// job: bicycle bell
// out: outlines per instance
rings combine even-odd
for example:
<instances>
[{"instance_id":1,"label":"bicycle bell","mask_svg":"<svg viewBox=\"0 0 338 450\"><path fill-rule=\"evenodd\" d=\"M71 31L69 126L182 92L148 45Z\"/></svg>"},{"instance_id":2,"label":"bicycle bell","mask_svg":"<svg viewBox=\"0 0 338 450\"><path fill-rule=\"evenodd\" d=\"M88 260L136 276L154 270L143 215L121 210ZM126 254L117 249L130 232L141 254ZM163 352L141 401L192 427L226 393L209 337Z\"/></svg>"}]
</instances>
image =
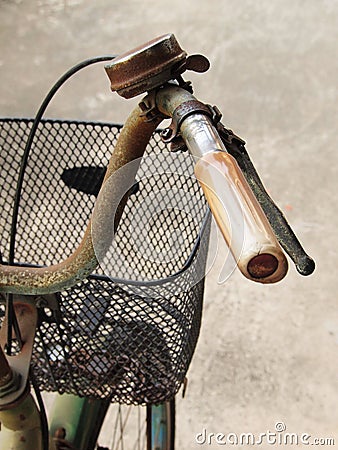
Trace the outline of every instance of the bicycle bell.
<instances>
[{"instance_id":1,"label":"bicycle bell","mask_svg":"<svg viewBox=\"0 0 338 450\"><path fill-rule=\"evenodd\" d=\"M208 59L201 55L193 55L187 56L187 53L181 48L173 34L166 34L150 41L126 53L121 54L105 67L106 72L111 82L111 90L116 92L121 96L125 98L131 98L143 93L147 92L162 85L170 80L179 79L182 73L187 70L191 70L197 72L204 72L208 70L210 66Z\"/></svg>"}]
</instances>

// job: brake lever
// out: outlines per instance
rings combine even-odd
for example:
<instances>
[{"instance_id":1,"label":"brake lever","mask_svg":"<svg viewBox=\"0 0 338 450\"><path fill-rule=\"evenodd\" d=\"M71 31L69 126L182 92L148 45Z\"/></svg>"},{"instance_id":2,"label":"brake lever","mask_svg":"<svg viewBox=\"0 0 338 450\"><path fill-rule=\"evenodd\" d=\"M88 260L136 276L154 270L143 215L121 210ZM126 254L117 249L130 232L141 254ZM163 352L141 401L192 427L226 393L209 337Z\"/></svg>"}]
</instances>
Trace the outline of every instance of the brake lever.
<instances>
[{"instance_id":1,"label":"brake lever","mask_svg":"<svg viewBox=\"0 0 338 450\"><path fill-rule=\"evenodd\" d=\"M216 124L220 136L228 152L235 158L249 185L257 199L265 214L281 246L290 257L294 263L298 272L302 275L306 276L312 274L315 268L315 262L305 251L286 219L283 213L274 202L265 189L261 180L245 148L245 142L230 130L225 128L221 121Z\"/></svg>"}]
</instances>

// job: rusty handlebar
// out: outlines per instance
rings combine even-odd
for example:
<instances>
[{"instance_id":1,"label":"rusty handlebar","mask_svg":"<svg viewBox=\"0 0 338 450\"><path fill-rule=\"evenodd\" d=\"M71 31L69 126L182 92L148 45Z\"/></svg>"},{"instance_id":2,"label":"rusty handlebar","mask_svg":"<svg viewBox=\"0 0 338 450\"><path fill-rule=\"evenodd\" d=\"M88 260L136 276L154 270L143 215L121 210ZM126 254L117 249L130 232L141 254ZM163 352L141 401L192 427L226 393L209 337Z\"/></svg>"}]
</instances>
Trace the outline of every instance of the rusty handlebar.
<instances>
[{"instance_id":1,"label":"rusty handlebar","mask_svg":"<svg viewBox=\"0 0 338 450\"><path fill-rule=\"evenodd\" d=\"M62 262L48 267L26 267L18 266L0 265L0 292L19 294L34 295L58 292L71 287L91 274L98 265L91 236L91 220L87 227L83 238L80 244L73 254ZM130 115L123 128L109 163L103 184L113 173L126 164L131 161L136 160L142 156L152 133L159 124L159 119L149 123L141 114L143 112L137 106ZM124 205L122 201L117 210L115 225L116 228L123 211Z\"/></svg>"},{"instance_id":2,"label":"rusty handlebar","mask_svg":"<svg viewBox=\"0 0 338 450\"><path fill-rule=\"evenodd\" d=\"M57 292L71 287L91 274L98 264L93 245L91 234L91 220L80 244L73 254L62 262L48 267L29 267L0 265L0 292L34 295ZM122 130L109 163L103 186L108 178L116 171L129 162L142 157L152 134L159 124L164 116L171 117L180 106L197 101L192 94L176 85L168 85L156 92L156 106L163 115L148 121L139 105L136 107L129 116ZM207 153L218 152L224 155L228 155L222 142L212 123L204 113L196 112L183 121L180 132L191 153L198 159L204 158ZM283 270L277 275L279 279L285 275L287 264L276 240L272 238L273 234L270 230L268 224L264 221L263 234L268 234L272 245L257 246L253 250L256 255L269 253L273 249L272 253L280 262L279 267ZM245 263L239 265L244 275L256 281L268 282L275 281L276 276L268 278L254 276L247 270L248 262L252 259L251 255L244 255ZM219 211L219 205L211 197L211 191L217 188L213 185L210 189L203 189L214 212ZM125 198L118 206L114 226L117 228L126 200ZM214 215L226 239L224 228L224 217ZM249 203L245 208L259 210L258 203L252 206L255 199L251 196ZM195 173L204 188L206 183L210 184L210 173L207 180L199 179L203 175ZM240 263L241 250L240 245L235 252L235 256ZM99 213L100 219L104 220L105 213L102 207ZM262 225L263 215L259 212L259 226ZM243 198L235 198L236 207ZM232 191L234 186L230 186L228 192ZM231 167L235 162L231 161ZM241 179L241 185L245 182ZM259 239L263 237L262 232ZM235 172L239 172L236 167Z\"/></svg>"}]
</instances>

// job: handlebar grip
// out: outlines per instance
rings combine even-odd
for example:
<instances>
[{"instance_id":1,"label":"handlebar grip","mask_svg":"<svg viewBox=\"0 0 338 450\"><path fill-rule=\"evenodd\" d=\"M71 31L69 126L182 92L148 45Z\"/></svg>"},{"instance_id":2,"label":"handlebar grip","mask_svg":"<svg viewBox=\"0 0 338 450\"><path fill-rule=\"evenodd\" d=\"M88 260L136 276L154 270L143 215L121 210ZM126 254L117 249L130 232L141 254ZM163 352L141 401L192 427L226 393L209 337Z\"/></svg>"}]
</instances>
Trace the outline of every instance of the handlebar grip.
<instances>
[{"instance_id":1,"label":"handlebar grip","mask_svg":"<svg viewBox=\"0 0 338 450\"><path fill-rule=\"evenodd\" d=\"M242 274L253 281L264 283L273 283L281 280L286 275L288 268L287 260L262 209L240 169L235 158L225 151L216 150L205 154L197 160L194 171L197 178L202 188L218 226L232 253Z\"/></svg>"}]
</instances>

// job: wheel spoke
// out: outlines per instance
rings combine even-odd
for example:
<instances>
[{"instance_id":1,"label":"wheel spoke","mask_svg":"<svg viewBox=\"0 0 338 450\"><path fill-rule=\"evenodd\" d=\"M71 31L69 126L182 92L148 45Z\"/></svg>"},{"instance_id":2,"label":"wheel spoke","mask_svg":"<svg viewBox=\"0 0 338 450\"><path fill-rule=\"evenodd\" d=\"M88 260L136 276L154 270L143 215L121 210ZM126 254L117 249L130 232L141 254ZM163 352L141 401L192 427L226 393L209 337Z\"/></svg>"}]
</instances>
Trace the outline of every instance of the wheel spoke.
<instances>
[{"instance_id":1,"label":"wheel spoke","mask_svg":"<svg viewBox=\"0 0 338 450\"><path fill-rule=\"evenodd\" d=\"M147 435L148 430L147 423L147 408L139 406L119 405L112 405L109 413L110 417L107 421L107 426L112 425L107 431L111 437L109 448L111 450L148 450ZM159 438L163 434L171 436L170 425L173 420L171 405L167 404L162 412L165 415L159 420L152 419L153 445L159 445L158 450L172 450L173 448L168 444L166 439Z\"/></svg>"}]
</instances>

